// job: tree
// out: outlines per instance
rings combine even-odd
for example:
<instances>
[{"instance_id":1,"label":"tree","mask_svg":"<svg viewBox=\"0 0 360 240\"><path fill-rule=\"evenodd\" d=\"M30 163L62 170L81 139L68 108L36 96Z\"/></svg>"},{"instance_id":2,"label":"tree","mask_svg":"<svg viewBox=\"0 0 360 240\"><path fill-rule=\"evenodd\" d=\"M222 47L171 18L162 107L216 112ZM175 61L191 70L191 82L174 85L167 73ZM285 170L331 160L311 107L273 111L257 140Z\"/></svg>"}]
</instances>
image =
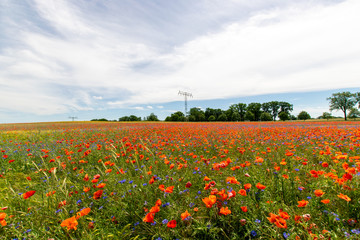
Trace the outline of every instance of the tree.
<instances>
[{"instance_id":1,"label":"tree","mask_svg":"<svg viewBox=\"0 0 360 240\"><path fill-rule=\"evenodd\" d=\"M200 109L202 108L193 107L195 108L191 108L189 113L190 113L189 117L189 121L205 121L205 113Z\"/></svg>"},{"instance_id":2,"label":"tree","mask_svg":"<svg viewBox=\"0 0 360 240\"><path fill-rule=\"evenodd\" d=\"M158 117L153 113L150 114L150 115L146 117L146 121L159 121Z\"/></svg>"},{"instance_id":3,"label":"tree","mask_svg":"<svg viewBox=\"0 0 360 240\"><path fill-rule=\"evenodd\" d=\"M245 113L245 119L250 121L254 121L255 117L254 119L254 114L252 112L248 111Z\"/></svg>"},{"instance_id":4,"label":"tree","mask_svg":"<svg viewBox=\"0 0 360 240\"><path fill-rule=\"evenodd\" d=\"M327 119L327 120L331 118L332 118L331 113L325 112L323 112L322 116L319 116L323 119Z\"/></svg>"},{"instance_id":5,"label":"tree","mask_svg":"<svg viewBox=\"0 0 360 240\"><path fill-rule=\"evenodd\" d=\"M279 116L280 120L285 121L290 119L290 116L287 112L283 111L279 113Z\"/></svg>"},{"instance_id":6,"label":"tree","mask_svg":"<svg viewBox=\"0 0 360 240\"><path fill-rule=\"evenodd\" d=\"M225 111L226 117L228 122L229 121L234 121L233 117L233 113L235 113L235 111L233 109L229 108L229 109Z\"/></svg>"},{"instance_id":7,"label":"tree","mask_svg":"<svg viewBox=\"0 0 360 240\"><path fill-rule=\"evenodd\" d=\"M293 111L293 105L287 102L279 102L280 110L279 114L281 112L287 112L285 113L290 114L291 111Z\"/></svg>"},{"instance_id":8,"label":"tree","mask_svg":"<svg viewBox=\"0 0 360 240\"><path fill-rule=\"evenodd\" d=\"M240 115L240 119L239 120L231 119L234 121L243 121L245 120L245 116L247 105L244 103L240 103L236 104L233 104L228 108L232 110L233 114L236 113L238 113Z\"/></svg>"},{"instance_id":9,"label":"tree","mask_svg":"<svg viewBox=\"0 0 360 240\"><path fill-rule=\"evenodd\" d=\"M358 108L360 108L360 92L356 92L355 94L354 92L355 99L358 104Z\"/></svg>"},{"instance_id":10,"label":"tree","mask_svg":"<svg viewBox=\"0 0 360 240\"><path fill-rule=\"evenodd\" d=\"M134 115L129 115L131 116L124 116L120 118L119 117L119 121L141 121L141 117L138 117Z\"/></svg>"},{"instance_id":11,"label":"tree","mask_svg":"<svg viewBox=\"0 0 360 240\"><path fill-rule=\"evenodd\" d=\"M218 109L206 108L205 113L205 120L210 121L209 118L212 114L215 118L215 119L219 119L218 118L224 111L222 109Z\"/></svg>"},{"instance_id":12,"label":"tree","mask_svg":"<svg viewBox=\"0 0 360 240\"><path fill-rule=\"evenodd\" d=\"M232 117L231 116L232 121L241 121L241 115L237 112L233 112Z\"/></svg>"},{"instance_id":13,"label":"tree","mask_svg":"<svg viewBox=\"0 0 360 240\"><path fill-rule=\"evenodd\" d=\"M337 110L341 110L344 114L344 119L346 122L347 118L347 111L354 107L357 102L357 94L353 94L349 92L337 92L339 93L334 93L331 95L333 96L326 99L330 101L330 111Z\"/></svg>"},{"instance_id":14,"label":"tree","mask_svg":"<svg viewBox=\"0 0 360 240\"><path fill-rule=\"evenodd\" d=\"M223 113L216 119L219 121L227 121L227 117L225 113Z\"/></svg>"},{"instance_id":15,"label":"tree","mask_svg":"<svg viewBox=\"0 0 360 240\"><path fill-rule=\"evenodd\" d=\"M311 117L309 113L305 111L301 111L298 115L298 117L296 117L300 120L304 120L304 121L308 119L311 119Z\"/></svg>"},{"instance_id":16,"label":"tree","mask_svg":"<svg viewBox=\"0 0 360 240\"><path fill-rule=\"evenodd\" d=\"M90 121L109 121L107 119L103 118L99 119L93 119ZM115 119L115 121L116 121L116 120Z\"/></svg>"},{"instance_id":17,"label":"tree","mask_svg":"<svg viewBox=\"0 0 360 240\"><path fill-rule=\"evenodd\" d=\"M191 115L189 115L188 120L191 122L195 122L196 120L195 116Z\"/></svg>"},{"instance_id":18,"label":"tree","mask_svg":"<svg viewBox=\"0 0 360 240\"><path fill-rule=\"evenodd\" d=\"M251 112L252 113L254 117L254 121L258 121L260 120L260 116L262 112L261 109L261 104L259 103L249 103L247 107L247 111Z\"/></svg>"},{"instance_id":19,"label":"tree","mask_svg":"<svg viewBox=\"0 0 360 240\"><path fill-rule=\"evenodd\" d=\"M171 116L166 118L165 121L186 121L186 119L184 113L180 111L178 111L176 112L171 114Z\"/></svg>"},{"instance_id":20,"label":"tree","mask_svg":"<svg viewBox=\"0 0 360 240\"><path fill-rule=\"evenodd\" d=\"M243 103L239 103L237 104L238 112L240 115L241 121L244 121L245 120L245 116L247 105L248 104Z\"/></svg>"},{"instance_id":21,"label":"tree","mask_svg":"<svg viewBox=\"0 0 360 240\"><path fill-rule=\"evenodd\" d=\"M215 116L213 115L211 115L208 119L208 121L212 122L216 120Z\"/></svg>"},{"instance_id":22,"label":"tree","mask_svg":"<svg viewBox=\"0 0 360 240\"><path fill-rule=\"evenodd\" d=\"M273 117L273 121L275 121L277 116L278 116L279 111L280 107L279 102L277 101L271 101L270 103L269 101L271 113Z\"/></svg>"},{"instance_id":23,"label":"tree","mask_svg":"<svg viewBox=\"0 0 360 240\"><path fill-rule=\"evenodd\" d=\"M119 121L129 121L129 117L128 116L124 116L120 118L119 117Z\"/></svg>"},{"instance_id":24,"label":"tree","mask_svg":"<svg viewBox=\"0 0 360 240\"><path fill-rule=\"evenodd\" d=\"M349 113L348 117L351 118L359 118L360 116L360 111L358 109L354 108L352 108Z\"/></svg>"},{"instance_id":25,"label":"tree","mask_svg":"<svg viewBox=\"0 0 360 240\"><path fill-rule=\"evenodd\" d=\"M271 114L267 112L263 112L260 116L260 120L263 121L272 121L272 115Z\"/></svg>"},{"instance_id":26,"label":"tree","mask_svg":"<svg viewBox=\"0 0 360 240\"><path fill-rule=\"evenodd\" d=\"M270 102L269 102L262 103L262 107L261 105L262 111L263 111L271 114L272 110Z\"/></svg>"},{"instance_id":27,"label":"tree","mask_svg":"<svg viewBox=\"0 0 360 240\"><path fill-rule=\"evenodd\" d=\"M134 115L130 115L129 117L129 121L141 121L141 117L138 117Z\"/></svg>"}]
</instances>

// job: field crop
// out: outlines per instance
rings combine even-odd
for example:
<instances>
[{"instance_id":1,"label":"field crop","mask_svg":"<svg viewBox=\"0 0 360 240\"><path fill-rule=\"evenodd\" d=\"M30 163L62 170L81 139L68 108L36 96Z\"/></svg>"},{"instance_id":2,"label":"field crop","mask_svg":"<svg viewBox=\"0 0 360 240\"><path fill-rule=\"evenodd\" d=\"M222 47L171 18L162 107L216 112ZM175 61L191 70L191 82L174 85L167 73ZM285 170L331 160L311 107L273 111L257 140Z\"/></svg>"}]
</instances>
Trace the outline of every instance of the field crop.
<instances>
[{"instance_id":1,"label":"field crop","mask_svg":"<svg viewBox=\"0 0 360 240\"><path fill-rule=\"evenodd\" d=\"M360 127L357 123L340 122L238 123L74 123L0 125L0 239L345 239L360 239Z\"/></svg>"}]
</instances>

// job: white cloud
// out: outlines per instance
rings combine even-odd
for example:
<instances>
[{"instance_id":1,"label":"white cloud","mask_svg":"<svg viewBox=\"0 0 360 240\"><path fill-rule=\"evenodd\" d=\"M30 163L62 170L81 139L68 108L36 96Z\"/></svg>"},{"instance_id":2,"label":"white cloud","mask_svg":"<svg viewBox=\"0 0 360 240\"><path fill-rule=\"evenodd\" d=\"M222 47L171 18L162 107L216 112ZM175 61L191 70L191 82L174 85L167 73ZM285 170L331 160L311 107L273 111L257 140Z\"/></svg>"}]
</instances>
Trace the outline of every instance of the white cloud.
<instances>
[{"instance_id":1,"label":"white cloud","mask_svg":"<svg viewBox=\"0 0 360 240\"><path fill-rule=\"evenodd\" d=\"M147 106L148 109L153 109L153 107L151 106Z\"/></svg>"},{"instance_id":2,"label":"white cloud","mask_svg":"<svg viewBox=\"0 0 360 240\"><path fill-rule=\"evenodd\" d=\"M248 18L248 13L238 20L233 15L225 22L218 24L221 28L213 28L194 37L196 29L187 35L186 41L178 40L177 45L163 47L163 40L158 40L159 34L165 39L167 35L171 35L172 24L161 29L156 28L160 20L154 18L134 19L139 25L139 29L135 31L132 26L126 26L126 21L120 17L103 15L93 12L78 2L59 0L34 0L35 10L43 20L43 25L37 25L34 20L28 18L25 26L19 22L12 22L11 27L18 31L18 35L11 35L12 45L0 46L0 102L4 103L0 109L31 113L46 114L64 113L72 110L93 109L96 102L104 97L111 100L104 106L111 108L131 108L142 110L146 108L136 106L184 100L182 96L177 95L179 90L190 91L196 100L236 97L272 93L308 91L356 87L360 87L360 32L356 30L356 25L360 20L360 1L351 0L325 5L316 5L297 3L282 5L281 1L271 1L280 7L262 9L262 1L247 2L238 0L225 4L223 10L205 1L197 4L204 4L203 9L210 10L203 17L215 16L225 19L227 10L231 12L234 5L255 9ZM199 17L188 10L191 17L184 26L179 26L179 31L191 28ZM7 28L5 20L0 28ZM207 20L210 24L216 20ZM173 20L181 16L173 16ZM101 20L101 16L107 19Z\"/></svg>"}]
</instances>

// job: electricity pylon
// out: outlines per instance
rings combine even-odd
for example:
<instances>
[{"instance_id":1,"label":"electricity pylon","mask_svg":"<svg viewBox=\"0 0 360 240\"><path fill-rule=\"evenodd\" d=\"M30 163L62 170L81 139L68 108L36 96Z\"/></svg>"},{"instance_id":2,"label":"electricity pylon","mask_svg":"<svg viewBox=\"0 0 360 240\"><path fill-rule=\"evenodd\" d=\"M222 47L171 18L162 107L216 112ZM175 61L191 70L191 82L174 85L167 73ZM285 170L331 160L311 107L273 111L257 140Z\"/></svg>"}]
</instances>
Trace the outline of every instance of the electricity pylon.
<instances>
[{"instance_id":1,"label":"electricity pylon","mask_svg":"<svg viewBox=\"0 0 360 240\"><path fill-rule=\"evenodd\" d=\"M192 93L187 92L179 91L178 95L183 95L185 98L185 115L186 119L188 115L187 106L187 98L189 97L193 97L192 94Z\"/></svg>"}]
</instances>

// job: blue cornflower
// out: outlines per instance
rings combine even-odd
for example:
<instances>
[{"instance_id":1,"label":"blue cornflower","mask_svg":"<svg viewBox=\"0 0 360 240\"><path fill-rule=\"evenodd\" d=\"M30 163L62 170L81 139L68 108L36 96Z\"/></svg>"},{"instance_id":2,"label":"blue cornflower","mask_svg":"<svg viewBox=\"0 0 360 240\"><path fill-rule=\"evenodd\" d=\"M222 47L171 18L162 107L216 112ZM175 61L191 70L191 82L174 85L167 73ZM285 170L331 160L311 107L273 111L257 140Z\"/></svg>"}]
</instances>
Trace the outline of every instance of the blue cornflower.
<instances>
[{"instance_id":1,"label":"blue cornflower","mask_svg":"<svg viewBox=\"0 0 360 240\"><path fill-rule=\"evenodd\" d=\"M257 235L256 231L252 230L250 233L252 237L258 236Z\"/></svg>"},{"instance_id":2,"label":"blue cornflower","mask_svg":"<svg viewBox=\"0 0 360 240\"><path fill-rule=\"evenodd\" d=\"M286 240L290 235L289 233L284 232L283 235L283 236Z\"/></svg>"}]
</instances>

